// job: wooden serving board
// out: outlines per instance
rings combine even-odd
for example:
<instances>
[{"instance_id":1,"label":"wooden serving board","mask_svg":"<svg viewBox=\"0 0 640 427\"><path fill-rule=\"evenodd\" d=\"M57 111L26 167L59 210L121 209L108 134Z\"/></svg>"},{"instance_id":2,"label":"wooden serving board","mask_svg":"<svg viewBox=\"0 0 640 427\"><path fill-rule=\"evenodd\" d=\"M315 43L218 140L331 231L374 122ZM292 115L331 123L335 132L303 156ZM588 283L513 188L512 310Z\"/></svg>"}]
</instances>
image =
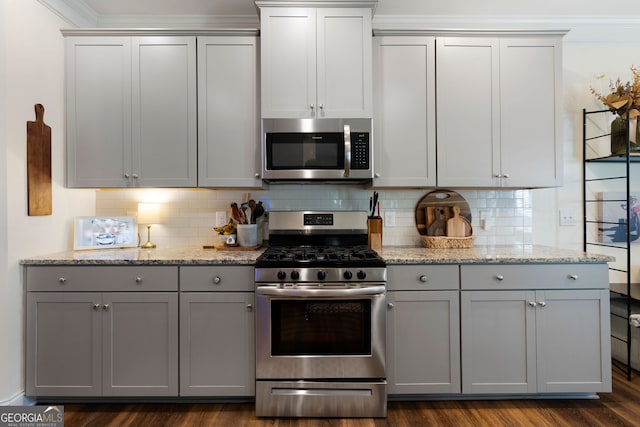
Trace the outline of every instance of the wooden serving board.
<instances>
[{"instance_id":1,"label":"wooden serving board","mask_svg":"<svg viewBox=\"0 0 640 427\"><path fill-rule=\"evenodd\" d=\"M51 128L44 123L44 108L42 104L36 104L35 109L36 121L27 121L27 174L28 196L28 216L47 215L52 215L51 144Z\"/></svg>"}]
</instances>

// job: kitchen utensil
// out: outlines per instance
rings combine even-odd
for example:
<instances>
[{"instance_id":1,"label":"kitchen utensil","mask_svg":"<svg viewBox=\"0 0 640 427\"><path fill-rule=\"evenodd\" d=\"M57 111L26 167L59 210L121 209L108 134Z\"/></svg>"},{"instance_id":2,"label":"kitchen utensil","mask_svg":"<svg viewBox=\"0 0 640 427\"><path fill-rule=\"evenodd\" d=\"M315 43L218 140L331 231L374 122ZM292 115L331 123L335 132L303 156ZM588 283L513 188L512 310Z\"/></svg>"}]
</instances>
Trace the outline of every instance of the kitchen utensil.
<instances>
[{"instance_id":1,"label":"kitchen utensil","mask_svg":"<svg viewBox=\"0 0 640 427\"><path fill-rule=\"evenodd\" d=\"M51 128L45 124L43 118L44 112L44 108L42 104L36 104L35 109L36 121L27 121L27 167L28 189L28 215L32 216L37 215L52 215L52 191L51 168Z\"/></svg>"},{"instance_id":2,"label":"kitchen utensil","mask_svg":"<svg viewBox=\"0 0 640 427\"><path fill-rule=\"evenodd\" d=\"M369 202L369 211L370 213L369 218L373 218L373 197L370 197Z\"/></svg>"},{"instance_id":3,"label":"kitchen utensil","mask_svg":"<svg viewBox=\"0 0 640 427\"><path fill-rule=\"evenodd\" d=\"M373 208L371 214L372 218L373 217L375 213L374 210L376 207L377 205L378 207L378 213L379 215L379 210L378 201L379 195L377 191L374 191L373 198Z\"/></svg>"},{"instance_id":4,"label":"kitchen utensil","mask_svg":"<svg viewBox=\"0 0 640 427\"><path fill-rule=\"evenodd\" d=\"M239 208L238 207L237 203L233 202L235 203L231 203L231 218L239 224L244 224L243 217Z\"/></svg>"}]
</instances>

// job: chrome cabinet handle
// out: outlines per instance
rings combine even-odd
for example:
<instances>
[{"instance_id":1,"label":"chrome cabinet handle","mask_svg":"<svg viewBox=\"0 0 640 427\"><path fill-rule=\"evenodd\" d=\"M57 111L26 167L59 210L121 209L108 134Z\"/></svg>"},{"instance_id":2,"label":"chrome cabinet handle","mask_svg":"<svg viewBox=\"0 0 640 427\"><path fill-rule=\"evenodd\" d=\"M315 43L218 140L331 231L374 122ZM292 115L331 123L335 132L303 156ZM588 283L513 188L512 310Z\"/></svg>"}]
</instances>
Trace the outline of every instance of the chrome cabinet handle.
<instances>
[{"instance_id":1,"label":"chrome cabinet handle","mask_svg":"<svg viewBox=\"0 0 640 427\"><path fill-rule=\"evenodd\" d=\"M428 280L427 276L425 275L421 275L419 278L420 282L426 283Z\"/></svg>"},{"instance_id":2,"label":"chrome cabinet handle","mask_svg":"<svg viewBox=\"0 0 640 427\"><path fill-rule=\"evenodd\" d=\"M108 311L109 309L109 304L104 304L102 307L103 311Z\"/></svg>"},{"instance_id":3,"label":"chrome cabinet handle","mask_svg":"<svg viewBox=\"0 0 640 427\"><path fill-rule=\"evenodd\" d=\"M310 104L310 109L313 110L315 109L315 105L313 104L314 103Z\"/></svg>"},{"instance_id":4,"label":"chrome cabinet handle","mask_svg":"<svg viewBox=\"0 0 640 427\"><path fill-rule=\"evenodd\" d=\"M64 284L66 283L67 279L64 277L60 277L58 280L59 283Z\"/></svg>"},{"instance_id":5,"label":"chrome cabinet handle","mask_svg":"<svg viewBox=\"0 0 640 427\"><path fill-rule=\"evenodd\" d=\"M345 124L343 129L344 135L344 177L350 177L351 150L350 125Z\"/></svg>"},{"instance_id":6,"label":"chrome cabinet handle","mask_svg":"<svg viewBox=\"0 0 640 427\"><path fill-rule=\"evenodd\" d=\"M500 274L496 275L495 277L498 281L502 281L504 280L504 276Z\"/></svg>"},{"instance_id":7,"label":"chrome cabinet handle","mask_svg":"<svg viewBox=\"0 0 640 427\"><path fill-rule=\"evenodd\" d=\"M575 281L576 280L578 280L578 275L574 274L570 274L569 276L568 274L568 278Z\"/></svg>"},{"instance_id":8,"label":"chrome cabinet handle","mask_svg":"<svg viewBox=\"0 0 640 427\"><path fill-rule=\"evenodd\" d=\"M393 309L394 308L394 304L390 302L387 304L387 305L389 309Z\"/></svg>"},{"instance_id":9,"label":"chrome cabinet handle","mask_svg":"<svg viewBox=\"0 0 640 427\"><path fill-rule=\"evenodd\" d=\"M381 174L380 173L376 173L375 172L374 177L377 178L381 177Z\"/></svg>"},{"instance_id":10,"label":"chrome cabinet handle","mask_svg":"<svg viewBox=\"0 0 640 427\"><path fill-rule=\"evenodd\" d=\"M260 178L260 173L255 173L254 176L256 178Z\"/></svg>"},{"instance_id":11,"label":"chrome cabinet handle","mask_svg":"<svg viewBox=\"0 0 640 427\"><path fill-rule=\"evenodd\" d=\"M319 104L319 109L323 110L324 106L323 104Z\"/></svg>"},{"instance_id":12,"label":"chrome cabinet handle","mask_svg":"<svg viewBox=\"0 0 640 427\"><path fill-rule=\"evenodd\" d=\"M135 282L139 284L142 283L143 279L140 277L136 277L135 280Z\"/></svg>"},{"instance_id":13,"label":"chrome cabinet handle","mask_svg":"<svg viewBox=\"0 0 640 427\"><path fill-rule=\"evenodd\" d=\"M100 306L100 304L97 304L97 303L93 305L93 307L94 311L95 311L99 310Z\"/></svg>"},{"instance_id":14,"label":"chrome cabinet handle","mask_svg":"<svg viewBox=\"0 0 640 427\"><path fill-rule=\"evenodd\" d=\"M212 281L213 281L214 284L220 284L221 282L221 278L219 276L215 276Z\"/></svg>"},{"instance_id":15,"label":"chrome cabinet handle","mask_svg":"<svg viewBox=\"0 0 640 427\"><path fill-rule=\"evenodd\" d=\"M502 178L502 174L494 174L494 177L497 178Z\"/></svg>"},{"instance_id":16,"label":"chrome cabinet handle","mask_svg":"<svg viewBox=\"0 0 640 427\"><path fill-rule=\"evenodd\" d=\"M530 301L529 300L528 305L532 307L536 307L538 303L537 303L534 301Z\"/></svg>"},{"instance_id":17,"label":"chrome cabinet handle","mask_svg":"<svg viewBox=\"0 0 640 427\"><path fill-rule=\"evenodd\" d=\"M247 311L251 312L253 309L253 305L251 304L247 304L246 308L247 310Z\"/></svg>"},{"instance_id":18,"label":"chrome cabinet handle","mask_svg":"<svg viewBox=\"0 0 640 427\"><path fill-rule=\"evenodd\" d=\"M139 175L134 173L133 175L132 173L132 178L134 179L138 179L139 177Z\"/></svg>"},{"instance_id":19,"label":"chrome cabinet handle","mask_svg":"<svg viewBox=\"0 0 640 427\"><path fill-rule=\"evenodd\" d=\"M537 302L537 306L538 305L542 307L546 307L546 302L542 301L538 301L540 302Z\"/></svg>"},{"instance_id":20,"label":"chrome cabinet handle","mask_svg":"<svg viewBox=\"0 0 640 427\"><path fill-rule=\"evenodd\" d=\"M506 179L510 178L510 174L508 173L504 173L503 175L502 173L502 178L508 178Z\"/></svg>"},{"instance_id":21,"label":"chrome cabinet handle","mask_svg":"<svg viewBox=\"0 0 640 427\"><path fill-rule=\"evenodd\" d=\"M130 174L126 173L125 172L124 176L127 180L128 179L130 178Z\"/></svg>"}]
</instances>

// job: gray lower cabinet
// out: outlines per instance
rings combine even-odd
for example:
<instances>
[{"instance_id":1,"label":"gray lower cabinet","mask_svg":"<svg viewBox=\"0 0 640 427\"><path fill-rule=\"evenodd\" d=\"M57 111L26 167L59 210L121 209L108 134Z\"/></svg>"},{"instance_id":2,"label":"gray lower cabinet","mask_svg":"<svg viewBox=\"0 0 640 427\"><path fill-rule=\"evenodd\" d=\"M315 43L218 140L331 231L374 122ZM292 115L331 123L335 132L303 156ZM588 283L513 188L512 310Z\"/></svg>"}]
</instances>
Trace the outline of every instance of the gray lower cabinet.
<instances>
[{"instance_id":1,"label":"gray lower cabinet","mask_svg":"<svg viewBox=\"0 0 640 427\"><path fill-rule=\"evenodd\" d=\"M609 332L609 313L608 276L606 264L581 265L564 264L532 266L518 265L461 266L461 310L462 390L464 394L576 393L611 392L611 370Z\"/></svg>"},{"instance_id":2,"label":"gray lower cabinet","mask_svg":"<svg viewBox=\"0 0 640 427\"><path fill-rule=\"evenodd\" d=\"M196 266L192 267L181 267L180 280L181 285L180 302L180 396L227 396L246 397L255 395L255 343L254 332L255 328L254 301L254 268L250 266Z\"/></svg>"},{"instance_id":3,"label":"gray lower cabinet","mask_svg":"<svg viewBox=\"0 0 640 427\"><path fill-rule=\"evenodd\" d=\"M26 267L27 293L27 330L26 395L31 396L178 396L178 312L177 267ZM166 292L172 285L174 292ZM96 291L100 287L104 292Z\"/></svg>"},{"instance_id":4,"label":"gray lower cabinet","mask_svg":"<svg viewBox=\"0 0 640 427\"><path fill-rule=\"evenodd\" d=\"M433 266L394 265L388 267L387 355L386 368L389 395L418 394L437 394L460 393L460 341L459 274L457 265Z\"/></svg>"}]
</instances>

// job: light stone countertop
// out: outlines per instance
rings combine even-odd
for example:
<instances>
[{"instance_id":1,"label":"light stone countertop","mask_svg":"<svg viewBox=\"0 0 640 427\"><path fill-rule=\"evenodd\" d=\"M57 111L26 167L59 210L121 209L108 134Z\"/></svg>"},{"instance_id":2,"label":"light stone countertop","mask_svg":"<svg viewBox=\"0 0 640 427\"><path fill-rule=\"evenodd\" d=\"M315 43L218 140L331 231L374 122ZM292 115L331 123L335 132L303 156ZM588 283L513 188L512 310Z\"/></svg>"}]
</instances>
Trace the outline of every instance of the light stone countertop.
<instances>
[{"instance_id":1,"label":"light stone countertop","mask_svg":"<svg viewBox=\"0 0 640 427\"><path fill-rule=\"evenodd\" d=\"M218 265L222 264L241 265L253 265L256 259L264 250L230 250L204 249L200 247L181 247L175 248L140 249L141 248L70 251L38 256L21 260L22 265ZM477 246L470 249L431 249L419 247L383 247L381 255L389 265L398 264L475 264L518 263L605 263L615 260L609 256L593 254L586 254L582 252L535 245L516 245L512 246Z\"/></svg>"}]
</instances>

